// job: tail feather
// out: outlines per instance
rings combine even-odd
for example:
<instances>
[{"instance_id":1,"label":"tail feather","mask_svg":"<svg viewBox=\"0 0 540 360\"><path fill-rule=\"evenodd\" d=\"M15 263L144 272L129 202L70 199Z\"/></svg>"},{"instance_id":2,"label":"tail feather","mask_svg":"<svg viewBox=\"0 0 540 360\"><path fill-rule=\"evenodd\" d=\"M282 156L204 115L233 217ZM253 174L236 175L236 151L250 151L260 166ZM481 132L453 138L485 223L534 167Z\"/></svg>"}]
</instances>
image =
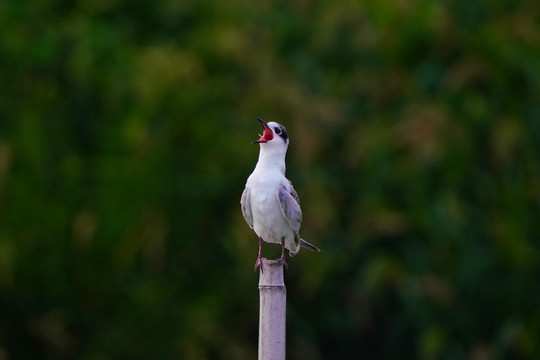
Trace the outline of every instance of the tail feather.
<instances>
[{"instance_id":1,"label":"tail feather","mask_svg":"<svg viewBox=\"0 0 540 360\"><path fill-rule=\"evenodd\" d=\"M300 239L300 243L301 247L312 251L320 252L321 250L315 246L306 241L302 239Z\"/></svg>"}]
</instances>

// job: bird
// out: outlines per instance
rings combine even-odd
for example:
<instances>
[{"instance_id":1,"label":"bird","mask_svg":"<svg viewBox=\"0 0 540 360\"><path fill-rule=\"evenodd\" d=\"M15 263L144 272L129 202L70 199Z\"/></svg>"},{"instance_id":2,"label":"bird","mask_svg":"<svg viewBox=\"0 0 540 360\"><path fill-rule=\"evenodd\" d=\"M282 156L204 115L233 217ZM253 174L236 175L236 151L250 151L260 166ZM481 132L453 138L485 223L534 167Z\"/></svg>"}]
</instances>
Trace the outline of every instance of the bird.
<instances>
[{"instance_id":1,"label":"bird","mask_svg":"<svg viewBox=\"0 0 540 360\"><path fill-rule=\"evenodd\" d=\"M282 250L279 260L288 268L284 255L285 249L289 250L290 257L296 255L302 247L313 251L320 252L319 248L300 238L299 232L301 227L302 215L299 197L292 184L285 176L285 159L289 141L289 137L285 127L275 122L268 123L257 117L263 128L263 133L258 140L253 141L252 144L259 144L260 148L258 161L253 172L248 178L240 201L243 217L249 226L259 238L259 250L254 269L255 273L260 266L262 272L262 242L281 244Z\"/></svg>"}]
</instances>

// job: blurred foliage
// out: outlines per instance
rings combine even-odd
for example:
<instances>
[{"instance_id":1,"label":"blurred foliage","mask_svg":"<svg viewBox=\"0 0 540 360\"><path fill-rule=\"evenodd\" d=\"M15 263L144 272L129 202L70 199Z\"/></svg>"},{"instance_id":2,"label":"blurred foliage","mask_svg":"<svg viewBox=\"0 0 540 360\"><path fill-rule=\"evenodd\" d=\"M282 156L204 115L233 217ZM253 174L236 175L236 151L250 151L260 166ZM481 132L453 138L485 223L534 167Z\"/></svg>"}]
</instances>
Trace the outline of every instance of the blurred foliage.
<instances>
[{"instance_id":1,"label":"blurred foliage","mask_svg":"<svg viewBox=\"0 0 540 360\"><path fill-rule=\"evenodd\" d=\"M252 273L258 241L241 216L239 201L245 181L257 161L258 148L249 144L261 130L255 116L285 124L291 138L287 171L300 196L304 210L303 237L323 249L321 254L302 252L290 261L286 279L288 290L288 358L296 359L406 359L540 359L540 255L540 2L533 0L500 1L426 0L396 1L197 1L51 0L36 2L3 0L0 9L0 359L255 359L257 350L258 310L257 274ZM264 255L278 255L279 249L267 244Z\"/></svg>"}]
</instances>

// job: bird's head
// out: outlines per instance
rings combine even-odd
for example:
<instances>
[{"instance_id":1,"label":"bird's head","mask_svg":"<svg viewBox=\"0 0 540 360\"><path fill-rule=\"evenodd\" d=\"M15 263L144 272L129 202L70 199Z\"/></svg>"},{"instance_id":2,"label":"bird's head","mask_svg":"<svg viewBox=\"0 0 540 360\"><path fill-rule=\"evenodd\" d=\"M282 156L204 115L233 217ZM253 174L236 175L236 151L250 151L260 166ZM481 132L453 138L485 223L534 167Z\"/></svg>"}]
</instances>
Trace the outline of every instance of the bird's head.
<instances>
[{"instance_id":1,"label":"bird's head","mask_svg":"<svg viewBox=\"0 0 540 360\"><path fill-rule=\"evenodd\" d=\"M262 145L268 146L287 147L289 142L288 134L287 133L285 127L275 122L271 122L267 123L260 118L256 118L262 125L264 133L261 136L259 133L260 139L252 142L252 144L258 143Z\"/></svg>"}]
</instances>

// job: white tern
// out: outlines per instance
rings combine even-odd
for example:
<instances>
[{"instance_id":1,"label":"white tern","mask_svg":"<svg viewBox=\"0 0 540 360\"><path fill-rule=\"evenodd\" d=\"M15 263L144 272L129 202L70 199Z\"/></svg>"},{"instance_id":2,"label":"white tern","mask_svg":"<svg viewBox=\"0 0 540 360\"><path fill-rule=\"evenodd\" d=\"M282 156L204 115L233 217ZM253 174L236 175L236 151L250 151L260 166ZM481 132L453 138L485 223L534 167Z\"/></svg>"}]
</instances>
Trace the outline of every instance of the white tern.
<instances>
[{"instance_id":1,"label":"white tern","mask_svg":"<svg viewBox=\"0 0 540 360\"><path fill-rule=\"evenodd\" d=\"M290 181L285 176L285 158L288 146L289 140L285 127L275 122L267 123L261 119L257 118L262 125L264 131L259 140L253 141L252 144L260 144L260 149L258 161L253 172L247 180L240 202L243 215L248 225L252 228L259 238L259 251L254 271L261 265L262 253L262 242L281 244L282 248L281 260L287 268L284 256L284 248L288 249L291 257L298 253L301 247L314 251L320 251L320 249L300 238L299 232L302 220L302 213L298 196Z\"/></svg>"}]
</instances>

